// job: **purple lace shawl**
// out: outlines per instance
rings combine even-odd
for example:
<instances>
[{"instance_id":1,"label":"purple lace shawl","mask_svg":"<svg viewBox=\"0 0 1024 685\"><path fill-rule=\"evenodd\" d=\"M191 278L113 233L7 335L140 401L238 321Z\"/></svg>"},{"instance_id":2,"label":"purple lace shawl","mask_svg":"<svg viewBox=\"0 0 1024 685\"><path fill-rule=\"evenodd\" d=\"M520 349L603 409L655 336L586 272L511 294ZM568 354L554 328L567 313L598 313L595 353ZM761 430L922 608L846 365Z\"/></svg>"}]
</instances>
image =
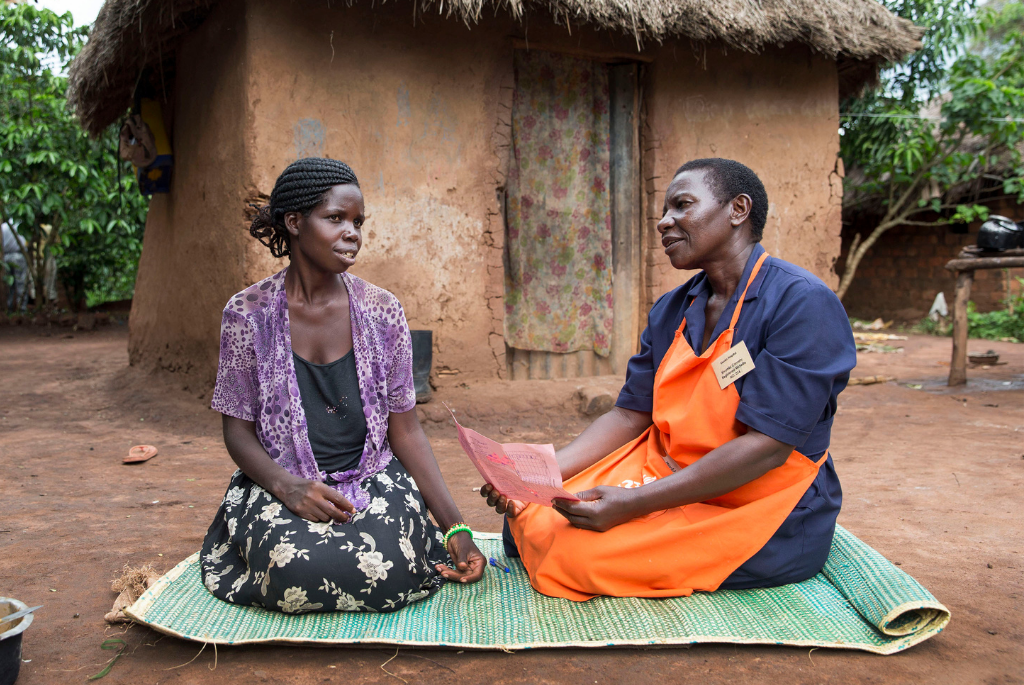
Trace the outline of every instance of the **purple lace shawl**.
<instances>
[{"instance_id":1,"label":"purple lace shawl","mask_svg":"<svg viewBox=\"0 0 1024 685\"><path fill-rule=\"evenodd\" d=\"M295 476L328 483L360 510L369 505L369 498L359 485L367 478L385 469L394 455L387 441L388 413L405 412L415 408L415 392L413 387L411 338L404 312L395 295L347 273L342 275L349 294L352 335L361 397L367 428L367 439L358 469L328 475L318 469L311 447L293 362L285 281L286 269L251 286L229 299L223 313L218 374L211 407L220 413L256 423L257 436L272 458Z\"/></svg>"}]
</instances>

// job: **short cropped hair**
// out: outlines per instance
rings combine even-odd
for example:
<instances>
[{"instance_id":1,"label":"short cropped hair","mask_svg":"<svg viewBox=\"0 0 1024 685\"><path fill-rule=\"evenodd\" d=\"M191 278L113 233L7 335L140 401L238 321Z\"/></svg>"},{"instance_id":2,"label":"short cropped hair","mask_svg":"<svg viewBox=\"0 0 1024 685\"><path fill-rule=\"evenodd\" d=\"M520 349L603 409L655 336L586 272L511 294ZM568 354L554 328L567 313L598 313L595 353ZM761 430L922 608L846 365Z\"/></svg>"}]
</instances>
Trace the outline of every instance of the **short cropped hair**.
<instances>
[{"instance_id":1,"label":"short cropped hair","mask_svg":"<svg viewBox=\"0 0 1024 685\"><path fill-rule=\"evenodd\" d=\"M336 185L360 185L351 167L341 161L323 158L304 158L291 163L279 176L272 191L269 204L259 209L256 217L250 227L250 234L269 248L273 256L278 258L290 255L289 235L282 219L287 212L299 212L308 217L313 208L323 202L329 190Z\"/></svg>"},{"instance_id":2,"label":"short cropped hair","mask_svg":"<svg viewBox=\"0 0 1024 685\"><path fill-rule=\"evenodd\" d=\"M737 161L721 158L703 158L690 161L684 164L676 171L675 176L685 171L703 171L708 184L720 203L725 204L742 194L748 195L752 202L750 217L753 239L757 242L761 241L768 211L768 197L763 184L754 171Z\"/></svg>"}]
</instances>

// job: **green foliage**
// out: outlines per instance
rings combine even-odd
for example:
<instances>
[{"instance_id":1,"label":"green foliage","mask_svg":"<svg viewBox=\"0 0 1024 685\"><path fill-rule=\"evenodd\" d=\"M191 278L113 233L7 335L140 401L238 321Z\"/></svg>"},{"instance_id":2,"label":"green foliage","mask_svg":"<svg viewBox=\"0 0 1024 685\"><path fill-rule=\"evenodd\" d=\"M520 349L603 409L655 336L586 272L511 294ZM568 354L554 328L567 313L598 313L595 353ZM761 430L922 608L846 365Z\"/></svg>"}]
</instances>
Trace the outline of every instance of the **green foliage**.
<instances>
[{"instance_id":1,"label":"green foliage","mask_svg":"<svg viewBox=\"0 0 1024 685\"><path fill-rule=\"evenodd\" d=\"M973 302L968 302L968 333L969 337L997 340L1011 338L1017 342L1024 341L1024 293L1009 298L1004 309L982 313L977 311ZM1023 289L1024 279L1016 278Z\"/></svg>"},{"instance_id":2,"label":"green foliage","mask_svg":"<svg viewBox=\"0 0 1024 685\"><path fill-rule=\"evenodd\" d=\"M862 111L861 106L879 107L883 113L894 102L906 108L937 97L944 93L948 64L963 52L964 46L977 32L977 22L974 15L977 0L881 0L882 4L895 14L928 29L922 40L922 47L899 64L893 65L881 75L881 88L863 98L863 102L849 102L849 111Z\"/></svg>"},{"instance_id":3,"label":"green foliage","mask_svg":"<svg viewBox=\"0 0 1024 685\"><path fill-rule=\"evenodd\" d=\"M981 56L986 59L993 59L1005 49L1007 40L1012 34L1024 32L1024 4L1018 0L991 0L979 11L979 25L980 31L970 47L970 51Z\"/></svg>"},{"instance_id":4,"label":"green foliage","mask_svg":"<svg viewBox=\"0 0 1024 685\"><path fill-rule=\"evenodd\" d=\"M1005 195L1024 203L1024 165L1020 151L1024 138L1024 34L1008 27L999 49L988 56L965 51L970 38L997 20L973 18L974 0L943 3L927 0L904 2L889 0L883 4L899 14L929 26L920 52L883 74L883 85L877 92L843 103L842 155L848 167L857 171L847 178L847 210L862 205L881 207L881 217L865 241L856 236L839 288L840 298L845 292L860 260L882 233L898 225L942 226L952 223L966 223L987 218L986 200ZM948 60L956 59L947 70Z\"/></svg>"},{"instance_id":5,"label":"green foliage","mask_svg":"<svg viewBox=\"0 0 1024 685\"><path fill-rule=\"evenodd\" d=\"M58 15L27 2L0 6L0 110L5 114L0 120L0 218L16 229L37 287L37 306L41 303L47 258L52 254L73 304L85 298L92 304L131 296L148 201L139 195L130 165L118 159L116 131L108 130L97 141L89 138L68 110L65 97L67 67L88 36L86 27L74 28L71 14Z\"/></svg>"},{"instance_id":6,"label":"green foliage","mask_svg":"<svg viewBox=\"0 0 1024 685\"><path fill-rule=\"evenodd\" d=\"M978 312L974 302L968 302L968 337L995 340L1008 340L1015 342L1024 342L1024 280L1018 276L1017 280L1022 290L1021 294L1011 296L1006 300L1004 309L987 312ZM913 332L947 337L952 335L952 324L947 320L933 321L926 317L911 328Z\"/></svg>"},{"instance_id":7,"label":"green foliage","mask_svg":"<svg viewBox=\"0 0 1024 685\"><path fill-rule=\"evenodd\" d=\"M960 56L948 71L937 120L925 114L925 101L909 98L907 83L894 96L872 95L867 98L880 117L849 117L842 143L843 159L862 172L867 180L856 188L857 198L879 197L891 217L904 219L928 212L945 215L935 223L967 222L988 216L985 207L944 201L949 190L979 180L1002 181L1004 193L1023 199L1021 177L1024 173L1017 145L1024 141L1024 90L1024 38L1019 32L1009 36L1002 52L991 59L968 53ZM932 91L930 83L917 89L918 94ZM862 111L853 102L848 107Z\"/></svg>"},{"instance_id":8,"label":"green foliage","mask_svg":"<svg viewBox=\"0 0 1024 685\"><path fill-rule=\"evenodd\" d=\"M939 336L950 336L952 333L951 325L941 319L935 322L931 318L925 317L910 328L911 332Z\"/></svg>"}]
</instances>

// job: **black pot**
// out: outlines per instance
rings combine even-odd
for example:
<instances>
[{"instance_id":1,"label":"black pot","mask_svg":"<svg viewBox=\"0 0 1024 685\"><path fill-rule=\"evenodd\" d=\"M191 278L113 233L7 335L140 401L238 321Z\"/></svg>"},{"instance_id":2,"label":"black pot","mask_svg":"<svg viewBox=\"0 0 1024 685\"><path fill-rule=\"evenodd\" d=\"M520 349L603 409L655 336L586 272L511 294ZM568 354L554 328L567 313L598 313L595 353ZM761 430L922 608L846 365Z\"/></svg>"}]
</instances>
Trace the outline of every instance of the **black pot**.
<instances>
[{"instance_id":1,"label":"black pot","mask_svg":"<svg viewBox=\"0 0 1024 685\"><path fill-rule=\"evenodd\" d=\"M0 685L14 685L18 677L22 660L22 634L31 625L34 614L30 614L9 624L0 624L0 654ZM15 599L0 597L0 618L28 608L27 605Z\"/></svg>"},{"instance_id":2,"label":"black pot","mask_svg":"<svg viewBox=\"0 0 1024 685\"><path fill-rule=\"evenodd\" d=\"M429 380L432 364L432 330L411 330L413 358L413 378L417 404L430 401L432 391Z\"/></svg>"},{"instance_id":3,"label":"black pot","mask_svg":"<svg viewBox=\"0 0 1024 685\"><path fill-rule=\"evenodd\" d=\"M977 240L977 246L983 250L998 251L1024 247L1024 228L1007 217L994 215L984 222L980 228Z\"/></svg>"}]
</instances>

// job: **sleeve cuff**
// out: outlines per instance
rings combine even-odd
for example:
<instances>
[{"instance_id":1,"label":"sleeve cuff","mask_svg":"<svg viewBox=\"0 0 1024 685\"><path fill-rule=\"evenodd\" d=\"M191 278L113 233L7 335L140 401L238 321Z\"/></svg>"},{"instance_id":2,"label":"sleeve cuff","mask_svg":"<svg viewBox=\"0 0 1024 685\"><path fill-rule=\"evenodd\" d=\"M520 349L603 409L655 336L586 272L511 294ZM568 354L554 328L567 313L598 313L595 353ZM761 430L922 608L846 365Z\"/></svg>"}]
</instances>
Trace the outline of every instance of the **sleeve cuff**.
<instances>
[{"instance_id":1,"label":"sleeve cuff","mask_svg":"<svg viewBox=\"0 0 1024 685\"><path fill-rule=\"evenodd\" d=\"M653 411L653 397L637 396L623 391L619 393L615 406L630 410L648 413Z\"/></svg>"},{"instance_id":2,"label":"sleeve cuff","mask_svg":"<svg viewBox=\"0 0 1024 685\"><path fill-rule=\"evenodd\" d=\"M416 399L415 392L413 391L394 401L388 400L388 410L392 413L404 413L410 411L416 407Z\"/></svg>"},{"instance_id":3,"label":"sleeve cuff","mask_svg":"<svg viewBox=\"0 0 1024 685\"><path fill-rule=\"evenodd\" d=\"M225 403L219 402L216 397L211 404L211 409L219 413L246 421L252 422L256 420L253 412L248 412L238 407L233 407Z\"/></svg>"},{"instance_id":4,"label":"sleeve cuff","mask_svg":"<svg viewBox=\"0 0 1024 685\"><path fill-rule=\"evenodd\" d=\"M797 448L801 447L810 435L810 431L800 430L787 425L752 408L741 401L737 409L735 418L745 425L785 444L792 445Z\"/></svg>"}]
</instances>

